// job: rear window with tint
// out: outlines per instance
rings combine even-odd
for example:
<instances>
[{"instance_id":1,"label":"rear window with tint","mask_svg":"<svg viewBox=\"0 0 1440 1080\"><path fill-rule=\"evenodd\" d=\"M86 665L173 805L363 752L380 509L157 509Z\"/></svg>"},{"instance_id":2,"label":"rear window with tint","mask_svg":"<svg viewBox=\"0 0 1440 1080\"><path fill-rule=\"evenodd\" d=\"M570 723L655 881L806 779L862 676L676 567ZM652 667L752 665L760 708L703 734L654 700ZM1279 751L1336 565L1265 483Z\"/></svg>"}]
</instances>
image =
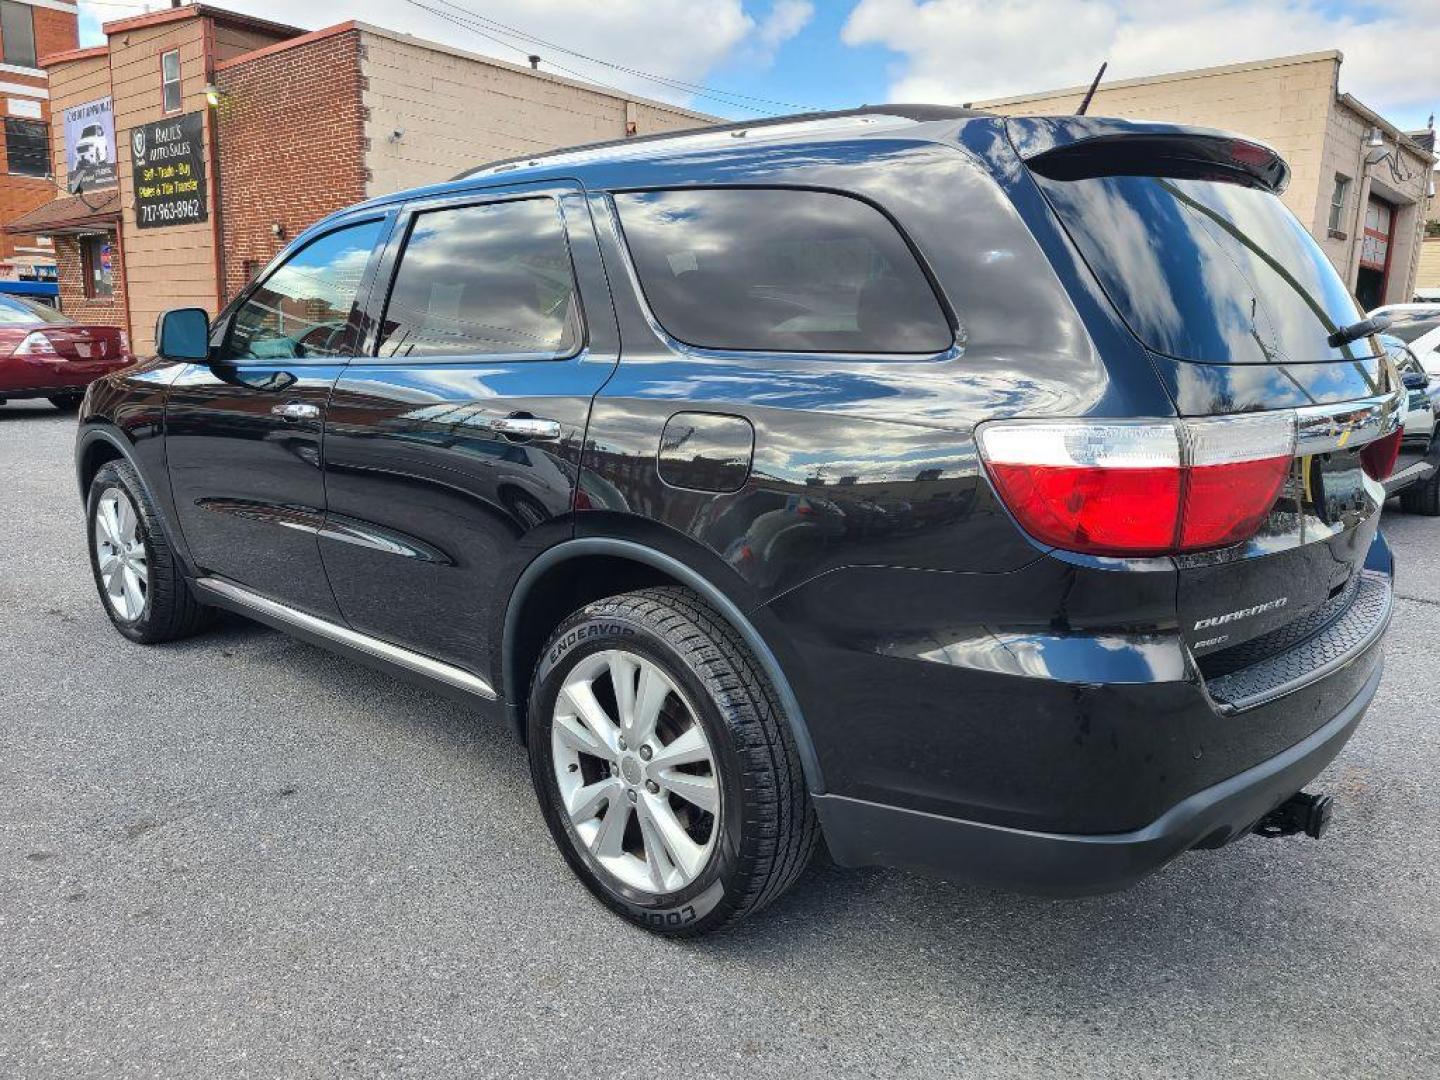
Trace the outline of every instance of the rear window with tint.
<instances>
[{"instance_id":1,"label":"rear window with tint","mask_svg":"<svg viewBox=\"0 0 1440 1080\"><path fill-rule=\"evenodd\" d=\"M1140 340L1153 350L1179 359L1235 363L1326 361L1371 353L1369 341L1357 341L1346 350L1330 348L1326 339L1335 329L1363 318L1345 285L1313 238L1274 194L1230 183L1127 176L1056 180L1035 176L1108 295Z\"/></svg>"},{"instance_id":2,"label":"rear window with tint","mask_svg":"<svg viewBox=\"0 0 1440 1080\"><path fill-rule=\"evenodd\" d=\"M870 205L842 195L801 190L712 188L616 194L614 198L644 294L658 322L676 339L695 346L720 349L801 352L936 353L952 346L953 330L915 256L890 221Z\"/></svg>"},{"instance_id":3,"label":"rear window with tint","mask_svg":"<svg viewBox=\"0 0 1440 1080\"><path fill-rule=\"evenodd\" d=\"M379 355L385 357L508 355L550 359L572 355L578 350L582 334L579 303L563 224L556 201L545 197L435 210L417 214L398 267L382 327Z\"/></svg>"},{"instance_id":4,"label":"rear window with tint","mask_svg":"<svg viewBox=\"0 0 1440 1080\"><path fill-rule=\"evenodd\" d=\"M28 325L40 322L61 325L68 324L71 320L55 309L41 303L33 303L17 297L3 296L0 300L0 325Z\"/></svg>"}]
</instances>

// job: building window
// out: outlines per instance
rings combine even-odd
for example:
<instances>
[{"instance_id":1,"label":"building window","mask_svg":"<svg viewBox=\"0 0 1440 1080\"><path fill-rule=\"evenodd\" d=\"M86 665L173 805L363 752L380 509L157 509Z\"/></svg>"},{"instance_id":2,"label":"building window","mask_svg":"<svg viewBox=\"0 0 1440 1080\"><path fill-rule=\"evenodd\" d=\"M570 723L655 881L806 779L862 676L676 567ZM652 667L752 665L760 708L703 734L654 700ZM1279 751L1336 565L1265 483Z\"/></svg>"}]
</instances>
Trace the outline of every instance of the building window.
<instances>
[{"instance_id":1,"label":"building window","mask_svg":"<svg viewBox=\"0 0 1440 1080\"><path fill-rule=\"evenodd\" d=\"M80 243L86 296L93 299L110 300L114 298L114 249L112 236L104 235L83 238Z\"/></svg>"},{"instance_id":2,"label":"building window","mask_svg":"<svg viewBox=\"0 0 1440 1080\"><path fill-rule=\"evenodd\" d=\"M1344 212L1351 183L1351 179L1342 175L1336 174L1329 213L1328 228L1330 232L1343 232Z\"/></svg>"},{"instance_id":3,"label":"building window","mask_svg":"<svg viewBox=\"0 0 1440 1080\"><path fill-rule=\"evenodd\" d=\"M180 55L178 49L162 53L161 62L163 109L166 113L178 112L181 107L181 82Z\"/></svg>"},{"instance_id":4,"label":"building window","mask_svg":"<svg viewBox=\"0 0 1440 1080\"><path fill-rule=\"evenodd\" d=\"M33 11L30 5L7 0L0 0L0 44L3 48L3 59L6 64L33 68L37 66Z\"/></svg>"},{"instance_id":5,"label":"building window","mask_svg":"<svg viewBox=\"0 0 1440 1080\"><path fill-rule=\"evenodd\" d=\"M44 178L50 174L50 157L47 125L42 122L11 118L4 118L7 168L10 174Z\"/></svg>"}]
</instances>

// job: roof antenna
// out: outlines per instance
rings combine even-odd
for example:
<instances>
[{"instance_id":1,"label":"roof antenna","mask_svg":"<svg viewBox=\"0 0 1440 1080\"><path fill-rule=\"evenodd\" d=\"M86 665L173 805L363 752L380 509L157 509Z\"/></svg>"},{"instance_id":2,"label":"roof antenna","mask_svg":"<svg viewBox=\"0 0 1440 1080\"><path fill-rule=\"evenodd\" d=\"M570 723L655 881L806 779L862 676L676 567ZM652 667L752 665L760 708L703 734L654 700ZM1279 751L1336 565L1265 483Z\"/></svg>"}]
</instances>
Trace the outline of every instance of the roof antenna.
<instances>
[{"instance_id":1,"label":"roof antenna","mask_svg":"<svg viewBox=\"0 0 1440 1080\"><path fill-rule=\"evenodd\" d=\"M1101 65L1078 109L1076 111L1076 115L1085 115L1101 80L1108 66L1108 61L1104 61Z\"/></svg>"}]
</instances>

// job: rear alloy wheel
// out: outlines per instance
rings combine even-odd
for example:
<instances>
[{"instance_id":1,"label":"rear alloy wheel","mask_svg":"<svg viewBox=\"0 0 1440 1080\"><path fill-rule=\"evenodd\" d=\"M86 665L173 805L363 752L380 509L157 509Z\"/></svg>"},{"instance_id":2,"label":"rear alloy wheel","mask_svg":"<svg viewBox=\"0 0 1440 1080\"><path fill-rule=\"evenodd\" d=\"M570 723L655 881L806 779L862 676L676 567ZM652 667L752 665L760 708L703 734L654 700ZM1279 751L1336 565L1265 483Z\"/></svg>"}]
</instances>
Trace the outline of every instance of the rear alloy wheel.
<instances>
[{"instance_id":1,"label":"rear alloy wheel","mask_svg":"<svg viewBox=\"0 0 1440 1080\"><path fill-rule=\"evenodd\" d=\"M633 889L656 894L678 891L696 880L715 846L720 798L712 749L695 714L663 669L637 653L611 648L591 655L571 669L559 693L551 729L551 762L561 799L577 836L606 870Z\"/></svg>"},{"instance_id":2,"label":"rear alloy wheel","mask_svg":"<svg viewBox=\"0 0 1440 1080\"><path fill-rule=\"evenodd\" d=\"M816 849L818 829L791 734L773 688L738 634L696 595L681 588L655 588L598 600L569 616L551 636L537 669L529 700L528 741L532 775L547 824L571 868L603 903L633 922L659 933L684 937L726 927L773 901L799 877Z\"/></svg>"},{"instance_id":3,"label":"rear alloy wheel","mask_svg":"<svg viewBox=\"0 0 1440 1080\"><path fill-rule=\"evenodd\" d=\"M88 538L93 576L108 616L121 634L133 641L146 644L173 640L195 633L211 621L213 610L198 603L168 542L142 480L127 460L115 460L102 465L91 484L87 501Z\"/></svg>"}]
</instances>

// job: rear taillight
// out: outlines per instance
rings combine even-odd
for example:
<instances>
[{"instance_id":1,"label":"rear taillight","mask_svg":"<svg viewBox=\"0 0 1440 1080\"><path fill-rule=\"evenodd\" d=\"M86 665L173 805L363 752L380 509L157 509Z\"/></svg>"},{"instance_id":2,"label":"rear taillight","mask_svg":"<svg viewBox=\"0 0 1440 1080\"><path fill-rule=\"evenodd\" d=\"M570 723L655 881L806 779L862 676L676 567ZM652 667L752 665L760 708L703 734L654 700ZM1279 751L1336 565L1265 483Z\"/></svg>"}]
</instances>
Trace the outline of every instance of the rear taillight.
<instances>
[{"instance_id":1,"label":"rear taillight","mask_svg":"<svg viewBox=\"0 0 1440 1080\"><path fill-rule=\"evenodd\" d=\"M1258 530L1280 494L1295 454L1295 417L1289 411L1202 420L1003 422L986 425L978 431L981 454L999 495L1026 531L1039 541L1067 550L1099 555L1130 556L1168 554L1221 547L1248 539Z\"/></svg>"},{"instance_id":2,"label":"rear taillight","mask_svg":"<svg viewBox=\"0 0 1440 1080\"><path fill-rule=\"evenodd\" d=\"M41 332L37 331L27 335L15 349L14 356L59 356L52 342Z\"/></svg>"},{"instance_id":3,"label":"rear taillight","mask_svg":"<svg viewBox=\"0 0 1440 1080\"><path fill-rule=\"evenodd\" d=\"M1371 478L1381 482L1390 476L1393 471L1402 446L1403 432L1402 428L1365 446L1360 453L1362 468Z\"/></svg>"}]
</instances>

